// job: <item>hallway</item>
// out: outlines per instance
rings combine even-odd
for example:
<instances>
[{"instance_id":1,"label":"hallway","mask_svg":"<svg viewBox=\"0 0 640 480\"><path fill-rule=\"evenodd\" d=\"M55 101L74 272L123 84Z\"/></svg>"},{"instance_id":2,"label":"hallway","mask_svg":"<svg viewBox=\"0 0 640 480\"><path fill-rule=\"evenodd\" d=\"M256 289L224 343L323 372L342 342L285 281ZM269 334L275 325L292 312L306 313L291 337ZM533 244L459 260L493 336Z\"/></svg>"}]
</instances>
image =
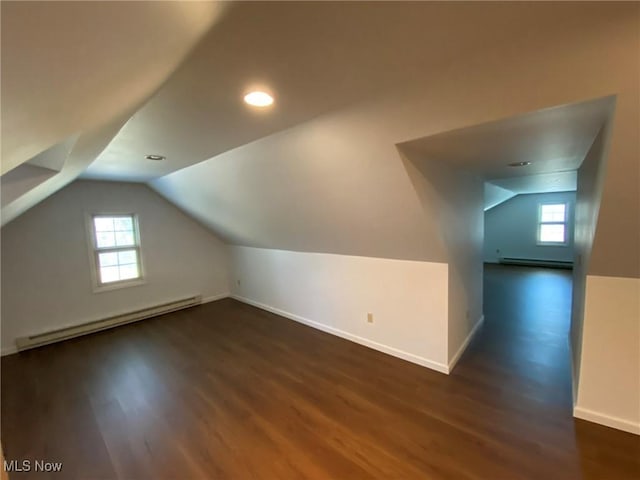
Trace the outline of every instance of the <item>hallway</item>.
<instances>
[{"instance_id":1,"label":"hallway","mask_svg":"<svg viewBox=\"0 0 640 480\"><path fill-rule=\"evenodd\" d=\"M564 463L568 473L559 470L549 478L619 479L640 478L640 437L630 434L573 418L572 382L569 337L571 314L572 274L569 270L484 264L484 301L485 323L451 376L462 381L473 381L481 372L492 389L490 406L500 410L500 424L511 433L525 440L532 451L545 452L545 459L550 462L556 457Z\"/></svg>"},{"instance_id":2,"label":"hallway","mask_svg":"<svg viewBox=\"0 0 640 480\"><path fill-rule=\"evenodd\" d=\"M552 409L558 413L572 409L570 352L568 336L570 327L572 288L572 274L570 270L491 265L487 263L485 267L484 300L485 324L477 342L478 346L475 359L482 358L493 365L499 365L516 382L521 393L525 393L528 398L545 409Z\"/></svg>"}]
</instances>

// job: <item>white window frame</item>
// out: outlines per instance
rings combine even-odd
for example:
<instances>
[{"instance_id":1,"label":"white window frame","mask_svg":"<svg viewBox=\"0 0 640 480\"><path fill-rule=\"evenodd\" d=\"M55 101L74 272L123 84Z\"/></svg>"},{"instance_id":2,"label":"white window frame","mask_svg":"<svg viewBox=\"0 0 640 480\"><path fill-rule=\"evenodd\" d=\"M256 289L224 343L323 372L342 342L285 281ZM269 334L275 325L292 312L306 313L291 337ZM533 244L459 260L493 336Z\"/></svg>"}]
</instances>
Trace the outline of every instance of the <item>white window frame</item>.
<instances>
[{"instance_id":1,"label":"white window frame","mask_svg":"<svg viewBox=\"0 0 640 480\"><path fill-rule=\"evenodd\" d=\"M569 240L568 220L569 218L569 203L560 201L556 202L548 202L540 203L538 209L537 236L537 245L542 246L568 246ZM541 238L541 229L542 225L564 225L564 241L560 242L542 241ZM543 207L550 205L564 205L564 221L542 221L542 215Z\"/></svg>"},{"instance_id":2,"label":"white window frame","mask_svg":"<svg viewBox=\"0 0 640 480\"><path fill-rule=\"evenodd\" d=\"M146 283L143 266L141 240L139 226L138 215L130 212L102 212L98 213L85 213L89 248L90 266L94 294L97 293L141 285ZM96 233L94 221L95 217L131 217L133 224L133 231L136 243L132 246L100 248L97 245ZM122 250L136 250L138 265L139 277L132 279L128 279L112 282L102 283L99 268L99 253L116 252Z\"/></svg>"}]
</instances>

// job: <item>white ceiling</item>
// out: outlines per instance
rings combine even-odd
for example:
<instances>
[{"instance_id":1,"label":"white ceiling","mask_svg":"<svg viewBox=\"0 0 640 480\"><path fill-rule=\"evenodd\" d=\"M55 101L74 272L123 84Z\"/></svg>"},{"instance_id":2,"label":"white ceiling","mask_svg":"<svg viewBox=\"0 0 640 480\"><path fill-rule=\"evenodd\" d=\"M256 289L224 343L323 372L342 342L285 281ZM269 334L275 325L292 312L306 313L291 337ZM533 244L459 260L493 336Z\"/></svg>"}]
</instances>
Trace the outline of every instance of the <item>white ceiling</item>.
<instances>
[{"instance_id":1,"label":"white ceiling","mask_svg":"<svg viewBox=\"0 0 640 480\"><path fill-rule=\"evenodd\" d=\"M1 1L2 57L2 174L72 135L92 130L106 124L146 99L163 82L220 14L220 2L147 2Z\"/></svg>"},{"instance_id":2,"label":"white ceiling","mask_svg":"<svg viewBox=\"0 0 640 480\"><path fill-rule=\"evenodd\" d=\"M26 163L20 165L4 175L0 180L0 204L4 207L52 177L57 173L50 169L32 165Z\"/></svg>"},{"instance_id":3,"label":"white ceiling","mask_svg":"<svg viewBox=\"0 0 640 480\"><path fill-rule=\"evenodd\" d=\"M523 176L501 178L485 182L484 210L487 210L500 204L519 194L547 193L573 191L577 190L577 170L564 171Z\"/></svg>"},{"instance_id":4,"label":"white ceiling","mask_svg":"<svg viewBox=\"0 0 640 480\"><path fill-rule=\"evenodd\" d=\"M516 194L512 191L493 184L489 182L484 182L484 211L488 210L516 196Z\"/></svg>"},{"instance_id":5,"label":"white ceiling","mask_svg":"<svg viewBox=\"0 0 640 480\"><path fill-rule=\"evenodd\" d=\"M549 108L518 116L425 137L407 142L403 146L416 150L427 158L449 162L462 169L471 171L504 188L517 188L519 193L525 193L528 189L551 188L555 185L570 184L571 175L547 175L577 170L601 127L610 113L614 102L614 97L606 97L595 100ZM508 164L516 162L531 162L528 166L511 168Z\"/></svg>"},{"instance_id":6,"label":"white ceiling","mask_svg":"<svg viewBox=\"0 0 640 480\"><path fill-rule=\"evenodd\" d=\"M612 96L595 100L550 108L518 116L413 140L401 145L419 152L423 157L446 162L481 176L486 181L485 192L485 210L493 207L518 194L543 193L577 190L577 171L600 129L613 108L614 100ZM530 166L514 167L507 165L516 162L531 162Z\"/></svg>"},{"instance_id":7,"label":"white ceiling","mask_svg":"<svg viewBox=\"0 0 640 480\"><path fill-rule=\"evenodd\" d=\"M499 42L502 38L518 36L525 22L532 22L534 16L527 7L513 8L508 5L411 2L239 2L233 5L203 39L190 56L147 103L140 108L106 149L82 176L89 178L147 181L202 161L297 124L344 105L353 103L413 79L416 72L425 77L433 67L471 53L476 49ZM252 110L242 103L242 96L251 86L264 86L275 94L276 104L267 111ZM146 154L159 154L168 157L164 162L145 161Z\"/></svg>"},{"instance_id":8,"label":"white ceiling","mask_svg":"<svg viewBox=\"0 0 640 480\"><path fill-rule=\"evenodd\" d=\"M66 160L78 137L78 135L72 135L59 143L52 146L46 150L38 154L26 163L27 164L55 171L61 171Z\"/></svg>"},{"instance_id":9,"label":"white ceiling","mask_svg":"<svg viewBox=\"0 0 640 480\"><path fill-rule=\"evenodd\" d=\"M552 192L575 191L577 187L577 170L547 173L525 176L509 177L491 180L490 183L494 185L513 192L517 194L544 193Z\"/></svg>"},{"instance_id":10,"label":"white ceiling","mask_svg":"<svg viewBox=\"0 0 640 480\"><path fill-rule=\"evenodd\" d=\"M2 174L25 162L61 171L53 179L27 172L40 183L1 209L3 224L78 177L147 182L255 142L327 114L387 98L387 92L402 92L404 85L431 82L464 60L473 68L474 52L491 51L510 43L548 35L552 28L565 32L567 20L575 18L576 7L569 5L542 6L525 3L421 2L2 2ZM504 167L506 160L535 158L529 173L559 173L577 168L610 103L599 101L550 109L511 119L426 137L410 144L429 155L446 156L449 161L478 171L497 185L524 191L532 186L503 183L513 173ZM254 86L270 89L277 99L274 107L263 112L247 108L240 99L247 89ZM166 161L154 162L143 159L148 154L166 155ZM446 118L447 108L427 114ZM548 177L539 177L539 183L554 184ZM599 14L593 6L592 19ZM32 183L21 181L20 188Z\"/></svg>"},{"instance_id":11,"label":"white ceiling","mask_svg":"<svg viewBox=\"0 0 640 480\"><path fill-rule=\"evenodd\" d=\"M108 144L122 127L131 112L125 113L104 126L84 133L78 137L64 159L64 164L59 172L46 168L33 166L27 161L2 176L2 198L1 221L3 226L76 179ZM63 149L57 146L48 150L55 158ZM5 195L6 191L11 191L10 195Z\"/></svg>"}]
</instances>

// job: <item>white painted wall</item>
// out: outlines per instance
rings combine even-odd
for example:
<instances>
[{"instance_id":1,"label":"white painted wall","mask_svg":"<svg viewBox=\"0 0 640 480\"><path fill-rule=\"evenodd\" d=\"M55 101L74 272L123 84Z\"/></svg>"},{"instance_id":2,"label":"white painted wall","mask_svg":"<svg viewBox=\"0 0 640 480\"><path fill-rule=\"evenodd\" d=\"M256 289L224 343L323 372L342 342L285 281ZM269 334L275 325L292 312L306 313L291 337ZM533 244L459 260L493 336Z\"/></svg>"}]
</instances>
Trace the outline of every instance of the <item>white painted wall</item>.
<instances>
[{"instance_id":1,"label":"white painted wall","mask_svg":"<svg viewBox=\"0 0 640 480\"><path fill-rule=\"evenodd\" d=\"M497 263L501 257L559 261L572 262L574 258L574 232L575 192L550 193L518 195L485 212L484 217L485 226L484 255L485 262ZM540 203L568 203L568 209L567 234L568 242L566 246L545 245L537 245L538 225L538 211Z\"/></svg>"},{"instance_id":2,"label":"white painted wall","mask_svg":"<svg viewBox=\"0 0 640 480\"><path fill-rule=\"evenodd\" d=\"M483 184L480 178L441 162L424 158L415 152L401 149L401 154L412 184L422 204L425 220L432 227L423 239L434 252L440 252L445 262L412 261L384 258L266 249L238 246L232 248L232 262L235 279L234 294L240 299L337 335L448 374L456 363L482 318L482 294ZM367 323L367 312L374 314L374 324Z\"/></svg>"},{"instance_id":3,"label":"white painted wall","mask_svg":"<svg viewBox=\"0 0 640 480\"><path fill-rule=\"evenodd\" d=\"M450 367L454 366L469 341L471 334L478 325L483 316L483 261L482 256L483 234L483 182L478 176L452 166L446 162L428 157L416 150L406 146L399 148L408 175L421 203L426 222L433 225L434 231L429 237L425 237L432 250L438 248L443 252L444 260L448 267L448 293L447 356Z\"/></svg>"},{"instance_id":4,"label":"white painted wall","mask_svg":"<svg viewBox=\"0 0 640 480\"><path fill-rule=\"evenodd\" d=\"M2 306L1 342L3 354L12 351L16 337L43 332L64 326L82 323L199 293L205 298L229 294L227 247L209 231L188 217L144 185L107 182L76 181L52 196L2 228ZM146 281L143 285L98 293L93 291L85 216L89 213L113 213L132 212L138 215L141 240L141 249Z\"/></svg>"},{"instance_id":5,"label":"white painted wall","mask_svg":"<svg viewBox=\"0 0 640 480\"><path fill-rule=\"evenodd\" d=\"M442 372L447 372L447 279L448 269L447 264L330 254L299 252L236 246L231 248L233 271L233 294L242 300L328 332ZM367 323L368 312L373 313L374 323Z\"/></svg>"},{"instance_id":6,"label":"white painted wall","mask_svg":"<svg viewBox=\"0 0 640 480\"><path fill-rule=\"evenodd\" d=\"M588 275L586 283L586 299L583 324L579 390L574 411L576 417L600 423L635 433L640 435L640 279L630 278L595 276Z\"/></svg>"}]
</instances>

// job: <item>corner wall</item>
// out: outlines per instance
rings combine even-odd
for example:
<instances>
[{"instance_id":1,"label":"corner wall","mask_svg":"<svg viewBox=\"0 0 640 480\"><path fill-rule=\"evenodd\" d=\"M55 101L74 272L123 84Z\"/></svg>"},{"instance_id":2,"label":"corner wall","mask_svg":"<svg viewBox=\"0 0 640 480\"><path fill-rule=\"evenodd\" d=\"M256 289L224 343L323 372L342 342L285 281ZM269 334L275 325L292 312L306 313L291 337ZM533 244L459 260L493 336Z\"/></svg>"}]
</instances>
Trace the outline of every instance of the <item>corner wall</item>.
<instances>
[{"instance_id":1,"label":"corner wall","mask_svg":"<svg viewBox=\"0 0 640 480\"><path fill-rule=\"evenodd\" d=\"M448 304L447 327L447 362L449 370L453 369L483 319L483 272L482 249L484 232L483 213L483 182L479 177L469 172L458 169L440 160L428 158L406 144L398 147L403 163L422 206L425 220L434 224L437 234L424 238L429 245L440 244L443 254L444 261L448 266L448 289L447 300Z\"/></svg>"},{"instance_id":2,"label":"corner wall","mask_svg":"<svg viewBox=\"0 0 640 480\"><path fill-rule=\"evenodd\" d=\"M2 268L1 342L3 355L15 351L15 338L91 321L200 293L204 299L229 295L227 247L210 232L143 185L108 182L76 181L58 192L2 228ZM130 212L138 214L141 243L141 253L145 275L145 284L97 293L93 290L85 214Z\"/></svg>"},{"instance_id":3,"label":"corner wall","mask_svg":"<svg viewBox=\"0 0 640 480\"><path fill-rule=\"evenodd\" d=\"M424 366L447 373L447 264L318 253L301 252L233 246L231 252L233 270L232 295L240 300L327 332ZM367 321L367 313L373 313L373 324Z\"/></svg>"},{"instance_id":4,"label":"corner wall","mask_svg":"<svg viewBox=\"0 0 640 480\"><path fill-rule=\"evenodd\" d=\"M572 359L574 404L577 397L581 372L582 336L584 320L587 272L598 218L598 214L605 176L608 150L608 144L611 130L609 121L597 135L578 171L575 210L574 241L574 259L572 301L572 312L570 336Z\"/></svg>"},{"instance_id":5,"label":"corner wall","mask_svg":"<svg viewBox=\"0 0 640 480\"><path fill-rule=\"evenodd\" d=\"M232 246L233 294L237 299L333 334L444 373L449 373L458 361L483 318L482 299L483 184L480 178L441 162L425 159L411 150L399 146L398 152L423 208L424 219L432 233L420 239L435 258L441 257L443 261L420 261L258 248L239 246ZM373 313L373 324L367 321L367 313Z\"/></svg>"},{"instance_id":6,"label":"corner wall","mask_svg":"<svg viewBox=\"0 0 640 480\"><path fill-rule=\"evenodd\" d=\"M597 275L592 273L591 258L597 230L602 227L598 224L600 205L608 164L609 144L614 118L604 126L594 141L578 173L578 186L576 204L575 249L571 337L574 389L574 416L640 435L640 278ZM634 235L633 229L627 234Z\"/></svg>"}]
</instances>

